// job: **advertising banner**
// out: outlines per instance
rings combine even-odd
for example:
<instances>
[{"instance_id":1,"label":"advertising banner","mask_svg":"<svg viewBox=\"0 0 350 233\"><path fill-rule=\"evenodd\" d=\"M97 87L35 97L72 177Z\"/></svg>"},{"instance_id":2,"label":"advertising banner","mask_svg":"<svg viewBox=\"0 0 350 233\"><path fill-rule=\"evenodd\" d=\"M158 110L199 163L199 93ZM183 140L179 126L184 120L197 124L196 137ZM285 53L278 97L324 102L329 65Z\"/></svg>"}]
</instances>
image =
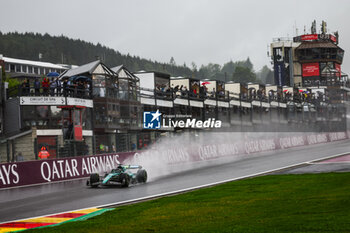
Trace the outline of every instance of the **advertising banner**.
<instances>
[{"instance_id":1,"label":"advertising banner","mask_svg":"<svg viewBox=\"0 0 350 233\"><path fill-rule=\"evenodd\" d=\"M302 76L304 77L319 76L320 74L319 63L305 63L303 64L302 65Z\"/></svg>"},{"instance_id":2,"label":"advertising banner","mask_svg":"<svg viewBox=\"0 0 350 233\"><path fill-rule=\"evenodd\" d=\"M44 96L36 97L32 96L34 97L20 97L20 105L65 105L66 103L65 97L48 97Z\"/></svg>"},{"instance_id":3,"label":"advertising banner","mask_svg":"<svg viewBox=\"0 0 350 233\"><path fill-rule=\"evenodd\" d=\"M284 86L286 82L285 81L286 77L285 79L285 67L283 62L277 62L279 63L275 63L274 68L275 85L282 86Z\"/></svg>"},{"instance_id":4,"label":"advertising banner","mask_svg":"<svg viewBox=\"0 0 350 233\"><path fill-rule=\"evenodd\" d=\"M284 149L330 142L348 139L348 134L345 132L334 132L332 133L308 134L289 136L281 136L277 138L261 139L255 139L217 143L196 144L186 147L174 147L160 148L154 147L146 151L134 152L127 152L115 154L105 154L101 155L39 160L9 163L0 164L0 189L20 186L24 186L47 183L87 177L92 173L100 173L109 172L120 163L139 165L149 164L153 161L166 165L192 163L214 159L227 156L235 156L237 157L249 154L280 149Z\"/></svg>"},{"instance_id":5,"label":"advertising banner","mask_svg":"<svg viewBox=\"0 0 350 233\"><path fill-rule=\"evenodd\" d=\"M81 141L83 140L82 127L81 125L75 125L74 128L74 139L77 141Z\"/></svg>"},{"instance_id":6,"label":"advertising banner","mask_svg":"<svg viewBox=\"0 0 350 233\"><path fill-rule=\"evenodd\" d=\"M335 69L338 71L336 75L338 76L336 77L340 77L341 75L341 65L337 63L335 63Z\"/></svg>"},{"instance_id":7,"label":"advertising banner","mask_svg":"<svg viewBox=\"0 0 350 233\"><path fill-rule=\"evenodd\" d=\"M317 40L318 39L318 35L316 34L310 34L308 35L303 35L301 36L301 40L304 41Z\"/></svg>"},{"instance_id":8,"label":"advertising banner","mask_svg":"<svg viewBox=\"0 0 350 233\"><path fill-rule=\"evenodd\" d=\"M337 37L333 36L335 35L330 35L329 37L331 41L334 41L332 42L337 43Z\"/></svg>"},{"instance_id":9,"label":"advertising banner","mask_svg":"<svg viewBox=\"0 0 350 233\"><path fill-rule=\"evenodd\" d=\"M86 177L93 173L107 172L114 168L125 159L135 154L130 152L131 153L110 154L98 155L94 156L74 157L58 159L50 159L0 164L0 189L9 187L22 186L68 180Z\"/></svg>"}]
</instances>

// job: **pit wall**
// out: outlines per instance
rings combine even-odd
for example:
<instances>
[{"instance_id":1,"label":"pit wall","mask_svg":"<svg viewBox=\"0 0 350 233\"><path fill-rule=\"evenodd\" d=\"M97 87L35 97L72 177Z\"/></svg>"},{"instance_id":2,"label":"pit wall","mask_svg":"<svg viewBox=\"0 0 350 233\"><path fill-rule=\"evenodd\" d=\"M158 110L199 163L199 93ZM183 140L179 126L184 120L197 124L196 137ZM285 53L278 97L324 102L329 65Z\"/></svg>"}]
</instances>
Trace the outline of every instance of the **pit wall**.
<instances>
[{"instance_id":1,"label":"pit wall","mask_svg":"<svg viewBox=\"0 0 350 233\"><path fill-rule=\"evenodd\" d=\"M147 151L141 152L129 152L114 154L107 154L59 159L54 159L31 161L8 163L0 164L0 189L48 183L87 177L92 173L101 173L108 172L120 163L134 162L141 165L151 157L166 164L196 163L196 162L216 159L222 157L244 155L255 153L280 149L287 149L302 146L318 144L349 139L349 132L337 132L335 133L328 133L278 137L265 139L246 139L230 143L218 143L214 144L198 143L191 147L169 148L162 150L156 147Z\"/></svg>"}]
</instances>

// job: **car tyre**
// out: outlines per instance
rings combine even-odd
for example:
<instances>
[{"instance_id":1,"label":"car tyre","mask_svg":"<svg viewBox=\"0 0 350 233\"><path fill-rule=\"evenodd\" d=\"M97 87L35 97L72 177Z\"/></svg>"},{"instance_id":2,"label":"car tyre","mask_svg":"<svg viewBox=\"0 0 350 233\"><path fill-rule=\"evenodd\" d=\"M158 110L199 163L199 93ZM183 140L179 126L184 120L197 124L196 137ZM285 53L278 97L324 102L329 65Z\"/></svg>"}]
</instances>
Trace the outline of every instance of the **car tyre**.
<instances>
[{"instance_id":1,"label":"car tyre","mask_svg":"<svg viewBox=\"0 0 350 233\"><path fill-rule=\"evenodd\" d=\"M147 174L146 170L142 169L140 170L138 170L136 176L136 178L137 182L142 183L146 183L147 179Z\"/></svg>"},{"instance_id":2,"label":"car tyre","mask_svg":"<svg viewBox=\"0 0 350 233\"><path fill-rule=\"evenodd\" d=\"M120 178L121 182L121 186L124 187L128 187L130 182L129 176L127 174L123 173L119 176L121 176Z\"/></svg>"},{"instance_id":3,"label":"car tyre","mask_svg":"<svg viewBox=\"0 0 350 233\"><path fill-rule=\"evenodd\" d=\"M94 188L98 187L99 184L93 184L99 182L100 178L99 179L99 174L95 173L91 174L90 175L90 185L93 189Z\"/></svg>"}]
</instances>

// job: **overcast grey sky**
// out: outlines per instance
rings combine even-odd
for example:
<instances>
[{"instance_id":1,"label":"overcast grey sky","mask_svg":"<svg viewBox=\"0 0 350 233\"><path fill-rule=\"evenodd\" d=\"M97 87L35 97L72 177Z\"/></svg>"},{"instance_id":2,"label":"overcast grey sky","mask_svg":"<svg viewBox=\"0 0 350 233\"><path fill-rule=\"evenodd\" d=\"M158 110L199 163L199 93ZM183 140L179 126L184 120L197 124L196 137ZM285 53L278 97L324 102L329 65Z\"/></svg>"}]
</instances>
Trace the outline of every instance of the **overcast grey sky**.
<instances>
[{"instance_id":1,"label":"overcast grey sky","mask_svg":"<svg viewBox=\"0 0 350 233\"><path fill-rule=\"evenodd\" d=\"M340 45L345 51L345 56L342 68L343 72L349 73L350 33L349 27L350 17L350 2L346 0L308 0L286 1L276 0L262 1L242 0L238 1L228 0L102 0L62 0L58 1L42 0L0 0L1 7L0 18L0 31L5 32L31 32L48 33L52 35L63 35L76 39L80 39L94 43L100 43L123 53L163 62L169 62L172 55L177 63L182 65L185 61L188 67L193 61L199 66L210 62L222 65L226 62L245 59L249 56L254 65L255 70L259 70L265 64L271 67L267 52L267 47L274 37L295 36L295 24L299 30L299 34L304 33L304 24L308 33L312 20L317 19L317 30L323 19L327 22L330 32L339 31L340 37Z\"/></svg>"}]
</instances>

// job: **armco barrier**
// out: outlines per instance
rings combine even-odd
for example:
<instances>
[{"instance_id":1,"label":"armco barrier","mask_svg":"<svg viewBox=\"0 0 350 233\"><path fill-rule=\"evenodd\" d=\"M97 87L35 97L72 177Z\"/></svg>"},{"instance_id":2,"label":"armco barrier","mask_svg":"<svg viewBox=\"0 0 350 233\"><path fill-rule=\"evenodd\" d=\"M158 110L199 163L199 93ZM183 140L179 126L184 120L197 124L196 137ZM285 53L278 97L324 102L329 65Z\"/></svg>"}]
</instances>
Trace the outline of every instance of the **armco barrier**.
<instances>
[{"instance_id":1,"label":"armco barrier","mask_svg":"<svg viewBox=\"0 0 350 233\"><path fill-rule=\"evenodd\" d=\"M188 148L170 148L161 151L153 149L141 153L130 152L114 154L107 154L90 156L30 161L0 164L0 189L4 188L37 184L81 178L89 176L89 174L97 172L106 172L116 167L118 163L129 162L137 163L142 165L142 162L148 160L151 156L161 162L167 164L171 164L202 161L214 159L227 156L242 155L279 149L283 149L329 142L348 139L349 137L346 132L330 133L291 136L268 139L247 140L230 143L198 145Z\"/></svg>"}]
</instances>

